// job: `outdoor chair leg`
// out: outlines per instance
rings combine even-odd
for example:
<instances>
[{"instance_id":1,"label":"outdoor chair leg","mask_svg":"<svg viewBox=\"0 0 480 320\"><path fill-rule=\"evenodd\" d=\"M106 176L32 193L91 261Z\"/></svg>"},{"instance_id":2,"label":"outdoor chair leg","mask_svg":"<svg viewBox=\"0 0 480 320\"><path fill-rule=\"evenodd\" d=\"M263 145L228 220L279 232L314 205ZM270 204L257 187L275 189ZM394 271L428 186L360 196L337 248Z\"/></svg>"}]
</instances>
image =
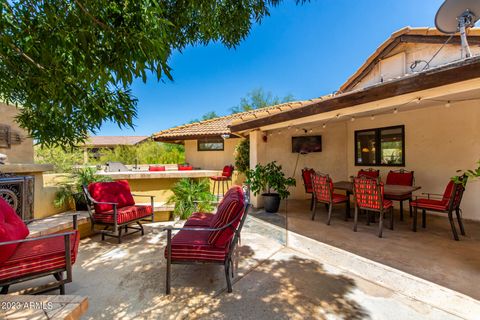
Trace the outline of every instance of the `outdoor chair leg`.
<instances>
[{"instance_id":1,"label":"outdoor chair leg","mask_svg":"<svg viewBox=\"0 0 480 320\"><path fill-rule=\"evenodd\" d=\"M358 216L358 208L356 204L354 214L354 224L353 231L356 232L357 232L357 228Z\"/></svg>"},{"instance_id":2,"label":"outdoor chair leg","mask_svg":"<svg viewBox=\"0 0 480 320\"><path fill-rule=\"evenodd\" d=\"M122 228L119 228L118 231L118 244L121 244L122 240Z\"/></svg>"},{"instance_id":3,"label":"outdoor chair leg","mask_svg":"<svg viewBox=\"0 0 480 320\"><path fill-rule=\"evenodd\" d=\"M366 213L366 219L367 217L366 225L369 226L370 224L370 214L369 210L364 210Z\"/></svg>"},{"instance_id":4,"label":"outdoor chair leg","mask_svg":"<svg viewBox=\"0 0 480 320\"><path fill-rule=\"evenodd\" d=\"M314 198L314 202L313 207L311 220L313 221L315 217L316 211L316 205L317 207L316 202L316 201Z\"/></svg>"},{"instance_id":5,"label":"outdoor chair leg","mask_svg":"<svg viewBox=\"0 0 480 320\"><path fill-rule=\"evenodd\" d=\"M10 285L4 285L6 286L2 286L0 292L0 294L8 294L9 286Z\"/></svg>"},{"instance_id":6,"label":"outdoor chair leg","mask_svg":"<svg viewBox=\"0 0 480 320\"><path fill-rule=\"evenodd\" d=\"M57 272L59 273L55 273L54 276L57 281L62 281L63 279L63 273L61 272ZM65 295L65 284L61 284L59 287L60 295Z\"/></svg>"},{"instance_id":7,"label":"outdoor chair leg","mask_svg":"<svg viewBox=\"0 0 480 320\"><path fill-rule=\"evenodd\" d=\"M453 215L451 210L449 210L448 215L449 220L451 227L454 238L457 241L459 241L459 239L454 222Z\"/></svg>"},{"instance_id":8,"label":"outdoor chair leg","mask_svg":"<svg viewBox=\"0 0 480 320\"><path fill-rule=\"evenodd\" d=\"M310 203L310 210L313 210L314 202L314 196L312 192L312 195Z\"/></svg>"},{"instance_id":9,"label":"outdoor chair leg","mask_svg":"<svg viewBox=\"0 0 480 320\"><path fill-rule=\"evenodd\" d=\"M142 224L138 221L136 223L138 224L141 230L141 234L143 237L144 233L144 228Z\"/></svg>"},{"instance_id":10,"label":"outdoor chair leg","mask_svg":"<svg viewBox=\"0 0 480 320\"><path fill-rule=\"evenodd\" d=\"M409 201L409 211L410 219L413 215L413 213L412 210L413 212L411 204L412 198L410 198Z\"/></svg>"},{"instance_id":11,"label":"outdoor chair leg","mask_svg":"<svg viewBox=\"0 0 480 320\"><path fill-rule=\"evenodd\" d=\"M227 289L228 293L231 293L233 291L232 288L231 280L229 272L229 262L227 261L224 266L225 268L225 272L227 284Z\"/></svg>"},{"instance_id":12,"label":"outdoor chair leg","mask_svg":"<svg viewBox=\"0 0 480 320\"><path fill-rule=\"evenodd\" d=\"M350 217L350 203L349 198L346 203L346 208L345 221L349 221L348 220Z\"/></svg>"},{"instance_id":13,"label":"outdoor chair leg","mask_svg":"<svg viewBox=\"0 0 480 320\"><path fill-rule=\"evenodd\" d=\"M415 206L413 213L412 230L412 231L416 232L417 230L417 222L418 208Z\"/></svg>"},{"instance_id":14,"label":"outdoor chair leg","mask_svg":"<svg viewBox=\"0 0 480 320\"><path fill-rule=\"evenodd\" d=\"M424 209L422 209L422 228L426 228L426 210Z\"/></svg>"},{"instance_id":15,"label":"outdoor chair leg","mask_svg":"<svg viewBox=\"0 0 480 320\"><path fill-rule=\"evenodd\" d=\"M383 229L383 225L384 211L382 210L380 211L379 224L379 228L378 237L381 238L382 238Z\"/></svg>"},{"instance_id":16,"label":"outdoor chair leg","mask_svg":"<svg viewBox=\"0 0 480 320\"><path fill-rule=\"evenodd\" d=\"M390 214L390 229L393 230L394 228L394 210L393 205L390 210L391 211Z\"/></svg>"},{"instance_id":17,"label":"outdoor chair leg","mask_svg":"<svg viewBox=\"0 0 480 320\"><path fill-rule=\"evenodd\" d=\"M404 220L403 211L403 200L399 201L400 203L400 221L403 221Z\"/></svg>"},{"instance_id":18,"label":"outdoor chair leg","mask_svg":"<svg viewBox=\"0 0 480 320\"><path fill-rule=\"evenodd\" d=\"M327 225L330 225L331 221L331 217L332 213L333 203L330 203L328 206L328 212Z\"/></svg>"},{"instance_id":19,"label":"outdoor chair leg","mask_svg":"<svg viewBox=\"0 0 480 320\"><path fill-rule=\"evenodd\" d=\"M460 229L461 234L464 236L466 235L462 219L461 215L460 210L458 207L456 210L456 214L458 222Z\"/></svg>"},{"instance_id":20,"label":"outdoor chair leg","mask_svg":"<svg viewBox=\"0 0 480 320\"><path fill-rule=\"evenodd\" d=\"M171 291L171 238L172 230L168 228L167 233L167 257L166 276L166 295L169 295Z\"/></svg>"}]
</instances>

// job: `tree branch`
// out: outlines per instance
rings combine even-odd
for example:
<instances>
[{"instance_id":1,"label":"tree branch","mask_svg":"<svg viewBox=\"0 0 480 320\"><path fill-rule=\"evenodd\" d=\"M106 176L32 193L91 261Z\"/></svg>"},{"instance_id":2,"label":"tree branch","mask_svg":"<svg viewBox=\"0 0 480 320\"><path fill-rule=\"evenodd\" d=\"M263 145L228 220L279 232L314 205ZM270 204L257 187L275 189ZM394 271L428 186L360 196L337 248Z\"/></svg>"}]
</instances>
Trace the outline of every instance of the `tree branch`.
<instances>
[{"instance_id":1,"label":"tree branch","mask_svg":"<svg viewBox=\"0 0 480 320\"><path fill-rule=\"evenodd\" d=\"M93 20L96 24L105 29L109 29L107 25L106 24L95 17L86 9L80 1L76 0L74 0L74 1L83 12Z\"/></svg>"}]
</instances>

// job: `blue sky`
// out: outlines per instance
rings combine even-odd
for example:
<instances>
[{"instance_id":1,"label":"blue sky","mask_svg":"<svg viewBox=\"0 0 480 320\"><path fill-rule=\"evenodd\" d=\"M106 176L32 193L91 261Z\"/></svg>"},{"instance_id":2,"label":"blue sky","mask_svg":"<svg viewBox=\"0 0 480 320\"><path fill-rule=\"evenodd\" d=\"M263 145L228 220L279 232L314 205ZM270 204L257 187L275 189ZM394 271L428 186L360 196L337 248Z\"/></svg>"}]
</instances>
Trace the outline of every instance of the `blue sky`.
<instances>
[{"instance_id":1,"label":"blue sky","mask_svg":"<svg viewBox=\"0 0 480 320\"><path fill-rule=\"evenodd\" d=\"M281 5L271 10L271 16L264 19L261 24L253 27L249 36L235 49L228 49L218 44L188 48L182 53L173 53L170 63L175 81L157 82L153 76L145 84L140 80L133 82L132 91L138 99L138 116L135 120L135 129L121 128L111 123L105 124L97 135L150 135L158 131L182 124L213 110L220 114L227 114L229 109L239 103L241 97L253 89L259 87L281 97L291 93L298 100L309 99L333 92L344 82L391 33L405 26L421 27L434 25L434 15L443 0L319 0L299 6L294 5L294 0L286 0Z\"/></svg>"}]
</instances>

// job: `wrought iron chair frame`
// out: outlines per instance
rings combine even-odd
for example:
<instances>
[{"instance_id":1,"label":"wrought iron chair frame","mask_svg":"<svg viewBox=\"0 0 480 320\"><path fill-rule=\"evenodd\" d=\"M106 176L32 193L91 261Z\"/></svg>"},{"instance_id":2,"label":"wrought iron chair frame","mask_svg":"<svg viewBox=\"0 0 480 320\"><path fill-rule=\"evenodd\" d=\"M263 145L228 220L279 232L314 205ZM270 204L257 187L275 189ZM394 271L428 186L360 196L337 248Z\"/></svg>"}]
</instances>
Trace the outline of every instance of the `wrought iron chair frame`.
<instances>
[{"instance_id":1,"label":"wrought iron chair frame","mask_svg":"<svg viewBox=\"0 0 480 320\"><path fill-rule=\"evenodd\" d=\"M330 226L333 206L334 205L333 200L333 193L334 193L332 189L328 188L329 197L329 201L322 200L317 198L315 190L314 179L313 175L318 175L326 178L328 184L329 182L333 183L333 182L329 175L318 172L315 172L311 174L312 187L314 203L313 202L312 215L311 220L313 221L315 217L316 213L317 203L324 203L328 212L328 216L326 224ZM347 200L345 201L346 206L345 221L347 221L349 217L350 209L350 202L347 194ZM336 204L341 204L345 202L343 202L335 203Z\"/></svg>"}]
</instances>

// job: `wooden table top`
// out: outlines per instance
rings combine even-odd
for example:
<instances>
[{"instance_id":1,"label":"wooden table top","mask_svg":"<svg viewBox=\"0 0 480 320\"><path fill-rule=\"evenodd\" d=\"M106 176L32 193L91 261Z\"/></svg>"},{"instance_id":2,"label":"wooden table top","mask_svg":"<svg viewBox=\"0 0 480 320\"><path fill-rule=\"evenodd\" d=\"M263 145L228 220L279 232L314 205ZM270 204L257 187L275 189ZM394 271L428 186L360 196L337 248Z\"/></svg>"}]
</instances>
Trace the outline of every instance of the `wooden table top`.
<instances>
[{"instance_id":1,"label":"wooden table top","mask_svg":"<svg viewBox=\"0 0 480 320\"><path fill-rule=\"evenodd\" d=\"M389 195L398 196L402 196L407 195L417 190L421 189L421 187L419 186L409 186L397 185L385 184L384 187L384 194ZM334 183L334 188L339 190L343 190L347 191L351 193L353 192L353 182L347 181L339 181Z\"/></svg>"}]
</instances>

